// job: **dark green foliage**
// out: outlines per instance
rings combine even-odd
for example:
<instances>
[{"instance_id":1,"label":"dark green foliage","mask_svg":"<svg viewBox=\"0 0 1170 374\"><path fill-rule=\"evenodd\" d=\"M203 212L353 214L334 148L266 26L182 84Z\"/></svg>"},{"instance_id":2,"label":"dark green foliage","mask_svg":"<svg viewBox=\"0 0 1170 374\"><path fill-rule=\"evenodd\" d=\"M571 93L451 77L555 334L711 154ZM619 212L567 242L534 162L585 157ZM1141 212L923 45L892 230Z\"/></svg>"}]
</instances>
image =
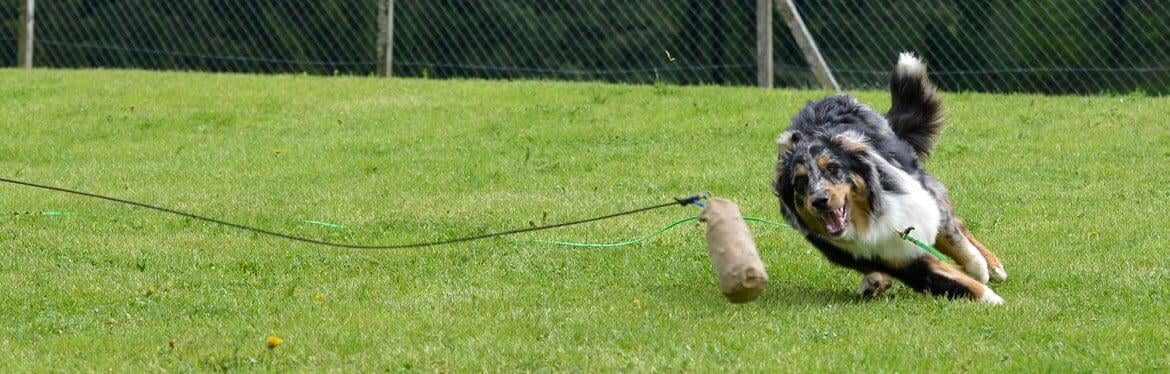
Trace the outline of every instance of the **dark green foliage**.
<instances>
[{"instance_id":1,"label":"dark green foliage","mask_svg":"<svg viewBox=\"0 0 1170 374\"><path fill-rule=\"evenodd\" d=\"M1142 91L1165 94L1170 88L1170 7L1160 2L1132 0L1039 1L981 0L891 1L821 0L796 2L839 82L846 88L882 87L898 51L911 50L923 54L943 89L1007 92L1081 93ZM755 81L755 2L750 0L491 0L396 0L394 74L421 77L536 78L648 83L753 85ZM116 67L218 71L371 74L375 71L378 0L262 1L226 0L157 1L153 0L56 0L38 2L37 65L53 67ZM816 85L781 16L774 16L776 85L803 87ZM6 0L0 12L0 64L13 65L19 1Z\"/></svg>"},{"instance_id":2,"label":"dark green foliage","mask_svg":"<svg viewBox=\"0 0 1170 374\"><path fill-rule=\"evenodd\" d=\"M19 6L15 0L0 0L0 66L12 66L16 64L17 53L17 34L19 19Z\"/></svg>"},{"instance_id":3,"label":"dark green foliage","mask_svg":"<svg viewBox=\"0 0 1170 374\"><path fill-rule=\"evenodd\" d=\"M942 89L953 91L965 90L1007 92L1081 93L1142 91L1164 93L1170 90L1170 50L1164 47L1170 42L1170 9L1160 2L1133 0L1094 0L1088 1L938 0L927 3L909 0L866 2L851 0L800 1L800 6L813 35L817 36L825 56L841 84L848 87L883 87L896 51L914 51L925 57Z\"/></svg>"},{"instance_id":4,"label":"dark green foliage","mask_svg":"<svg viewBox=\"0 0 1170 374\"><path fill-rule=\"evenodd\" d=\"M372 71L376 5L373 1L283 1L261 2L226 0L207 0L176 2L162 2L150 0L60 0L39 3L37 13L37 63L42 66L61 67L95 67L104 66L136 68L259 72L362 73Z\"/></svg>"},{"instance_id":5,"label":"dark green foliage","mask_svg":"<svg viewBox=\"0 0 1170 374\"><path fill-rule=\"evenodd\" d=\"M396 6L396 62L407 75L424 75L436 77L471 76L496 78L537 77L634 82L713 83L748 84L754 80L754 17L749 2L693 1L557 1L539 2L515 0L475 2L449 1L399 1Z\"/></svg>"}]
</instances>

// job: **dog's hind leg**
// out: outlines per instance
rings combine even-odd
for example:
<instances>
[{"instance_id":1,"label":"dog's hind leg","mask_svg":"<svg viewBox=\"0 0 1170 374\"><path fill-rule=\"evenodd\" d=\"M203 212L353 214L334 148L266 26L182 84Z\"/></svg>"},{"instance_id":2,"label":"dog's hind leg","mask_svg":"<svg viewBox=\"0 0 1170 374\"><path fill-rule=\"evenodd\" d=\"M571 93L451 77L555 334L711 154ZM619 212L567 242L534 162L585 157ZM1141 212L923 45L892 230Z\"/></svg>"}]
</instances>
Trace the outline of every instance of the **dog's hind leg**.
<instances>
[{"instance_id":1,"label":"dog's hind leg","mask_svg":"<svg viewBox=\"0 0 1170 374\"><path fill-rule=\"evenodd\" d=\"M1003 299L984 284L972 278L953 265L942 262L930 254L925 254L920 257L907 263L890 266L889 270L891 275L917 291L950 298L965 298L975 301L1001 305Z\"/></svg>"},{"instance_id":2,"label":"dog's hind leg","mask_svg":"<svg viewBox=\"0 0 1170 374\"><path fill-rule=\"evenodd\" d=\"M964 233L965 229L957 217L946 219L933 245L944 254L952 259L970 276L982 283L987 283L990 277L989 263L977 246L972 243Z\"/></svg>"},{"instance_id":3,"label":"dog's hind leg","mask_svg":"<svg viewBox=\"0 0 1170 374\"><path fill-rule=\"evenodd\" d=\"M1003 264L997 256L985 247L982 243L977 240L965 225L959 222L959 228L963 235L978 251L985 260L989 271L989 277L992 282L1002 282L1007 279L1007 274Z\"/></svg>"},{"instance_id":4,"label":"dog's hind leg","mask_svg":"<svg viewBox=\"0 0 1170 374\"><path fill-rule=\"evenodd\" d=\"M1006 273L1003 269L1002 263L973 237L961 219L955 214L955 210L948 193L941 183L927 174L926 179L926 186L936 197L940 205L942 220L938 234L933 245L943 253L957 262L965 272L982 283L986 283L990 280L1001 281L1006 277Z\"/></svg>"}]
</instances>

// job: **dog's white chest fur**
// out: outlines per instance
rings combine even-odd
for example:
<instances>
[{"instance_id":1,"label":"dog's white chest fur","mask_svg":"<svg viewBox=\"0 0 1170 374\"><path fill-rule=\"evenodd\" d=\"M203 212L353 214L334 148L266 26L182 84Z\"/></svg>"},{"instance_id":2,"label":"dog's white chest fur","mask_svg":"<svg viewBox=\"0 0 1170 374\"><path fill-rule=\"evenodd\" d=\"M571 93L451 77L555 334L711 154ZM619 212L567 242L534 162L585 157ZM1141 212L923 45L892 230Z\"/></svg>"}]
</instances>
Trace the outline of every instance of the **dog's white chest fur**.
<instances>
[{"instance_id":1,"label":"dog's white chest fur","mask_svg":"<svg viewBox=\"0 0 1170 374\"><path fill-rule=\"evenodd\" d=\"M923 255L925 251L900 237L899 233L910 227L914 228L912 236L928 244L934 243L940 226L941 215L937 200L906 172L893 167L889 167L884 170L895 176L905 191L905 194L883 193L881 198L885 208L881 216L871 217L869 229L860 233L851 221L848 229L842 237L830 240L832 243L860 258L900 261L911 260Z\"/></svg>"}]
</instances>

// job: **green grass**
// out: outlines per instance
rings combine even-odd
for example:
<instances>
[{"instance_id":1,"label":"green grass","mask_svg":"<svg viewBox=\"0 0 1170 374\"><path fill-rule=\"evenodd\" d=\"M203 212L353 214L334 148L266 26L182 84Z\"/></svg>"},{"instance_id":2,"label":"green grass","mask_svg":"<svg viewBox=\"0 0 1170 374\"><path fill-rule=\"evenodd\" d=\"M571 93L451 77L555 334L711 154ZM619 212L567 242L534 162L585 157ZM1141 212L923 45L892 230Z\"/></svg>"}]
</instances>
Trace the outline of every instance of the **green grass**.
<instances>
[{"instance_id":1,"label":"green grass","mask_svg":"<svg viewBox=\"0 0 1170 374\"><path fill-rule=\"evenodd\" d=\"M451 246L399 251L343 250L278 240L136 208L11 185L0 185L0 371L294 369L392 370L539 369L714 371L724 369L935 371L1162 371L1169 370L1170 240L1170 99L1150 97L1053 97L1018 95L946 94L950 126L928 167L950 188L959 210L978 236L1005 260L1011 278L994 289L1007 300L1000 308L931 298L898 286L881 299L865 303L854 294L860 276L830 265L792 231L752 225L772 280L760 301L730 306L719 293L704 247L702 227L692 222L642 245L611 249L572 249L532 243L531 239L614 241L636 237L697 211L693 208L670 208L595 224ZM315 237L364 243L414 242L599 215L702 191L736 199L746 215L777 218L777 205L768 185L775 155L773 140L800 106L826 92L706 87L659 87L547 82L453 81L97 71L0 71L0 175L127 198ZM889 99L882 92L860 92L860 98L884 109ZM280 335L285 344L271 351L264 346L267 335ZM340 224L345 228L308 224L305 219Z\"/></svg>"}]
</instances>

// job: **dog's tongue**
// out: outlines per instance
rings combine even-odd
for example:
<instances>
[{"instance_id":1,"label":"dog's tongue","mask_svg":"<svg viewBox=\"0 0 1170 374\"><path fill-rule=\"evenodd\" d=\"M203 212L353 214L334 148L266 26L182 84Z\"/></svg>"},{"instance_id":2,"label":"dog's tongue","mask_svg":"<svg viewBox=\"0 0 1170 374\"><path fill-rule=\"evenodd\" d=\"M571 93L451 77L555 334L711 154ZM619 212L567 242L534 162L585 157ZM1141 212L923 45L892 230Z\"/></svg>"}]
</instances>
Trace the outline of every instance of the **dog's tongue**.
<instances>
[{"instance_id":1,"label":"dog's tongue","mask_svg":"<svg viewBox=\"0 0 1170 374\"><path fill-rule=\"evenodd\" d=\"M824 214L824 220L827 231L831 234L837 234L842 232L845 230L846 222L845 210L843 206L842 208L831 211Z\"/></svg>"}]
</instances>

